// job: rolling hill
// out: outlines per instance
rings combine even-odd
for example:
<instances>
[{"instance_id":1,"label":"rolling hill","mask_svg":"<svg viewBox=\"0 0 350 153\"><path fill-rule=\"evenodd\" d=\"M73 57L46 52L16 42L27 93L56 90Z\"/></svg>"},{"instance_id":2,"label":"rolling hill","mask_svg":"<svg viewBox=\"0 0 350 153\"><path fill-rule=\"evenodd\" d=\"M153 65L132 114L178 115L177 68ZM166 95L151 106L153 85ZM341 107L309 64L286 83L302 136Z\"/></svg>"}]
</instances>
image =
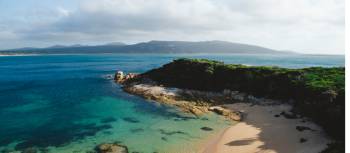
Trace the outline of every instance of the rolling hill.
<instances>
[{"instance_id":1,"label":"rolling hill","mask_svg":"<svg viewBox=\"0 0 350 153\"><path fill-rule=\"evenodd\" d=\"M135 44L127 45L123 43L118 42L110 43L103 45L90 46L78 45L80 44L69 46L57 45L45 48L23 48L6 50L0 51L0 54L72 54L77 53L81 54L98 53L205 53L209 54L228 53L251 54L279 54L294 53L290 52L280 51L258 46L246 44L228 42L224 41L201 41L197 42L179 41L149 41Z\"/></svg>"}]
</instances>

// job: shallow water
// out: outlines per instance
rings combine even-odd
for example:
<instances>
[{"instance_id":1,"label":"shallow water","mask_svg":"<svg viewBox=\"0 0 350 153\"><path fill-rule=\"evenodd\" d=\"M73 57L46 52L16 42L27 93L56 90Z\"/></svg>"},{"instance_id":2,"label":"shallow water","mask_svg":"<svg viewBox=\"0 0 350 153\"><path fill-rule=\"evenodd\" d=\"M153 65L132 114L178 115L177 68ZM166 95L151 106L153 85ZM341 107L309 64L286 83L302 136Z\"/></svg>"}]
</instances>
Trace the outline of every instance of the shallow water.
<instances>
[{"instance_id":1,"label":"shallow water","mask_svg":"<svg viewBox=\"0 0 350 153\"><path fill-rule=\"evenodd\" d=\"M199 118L189 114L185 114L173 107L159 104L122 92L119 85L114 84L107 76L118 70L129 72L142 72L159 66L179 57L188 57L207 58L219 60L229 63L235 63L253 65L274 65L295 68L314 66L344 66L344 56L322 56L300 55L287 56L249 55L143 55L104 54L102 55L51 55L29 56L0 56L0 150L21 150L31 147L36 147L49 152L84 152L93 150L95 146L101 143L110 143L117 142L128 146L131 151L146 152L189 152L194 152L199 148L195 146L209 136L232 124L221 117L214 114L208 114ZM201 130L202 127L211 127L212 131Z\"/></svg>"}]
</instances>

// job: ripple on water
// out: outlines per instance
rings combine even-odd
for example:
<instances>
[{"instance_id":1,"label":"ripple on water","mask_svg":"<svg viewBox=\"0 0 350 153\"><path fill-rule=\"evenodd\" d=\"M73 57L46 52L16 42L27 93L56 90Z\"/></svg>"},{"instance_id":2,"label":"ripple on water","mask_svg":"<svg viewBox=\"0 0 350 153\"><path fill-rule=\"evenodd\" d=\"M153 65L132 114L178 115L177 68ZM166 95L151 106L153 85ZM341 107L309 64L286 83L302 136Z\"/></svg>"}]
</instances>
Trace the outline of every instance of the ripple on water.
<instances>
[{"instance_id":1,"label":"ripple on water","mask_svg":"<svg viewBox=\"0 0 350 153\"><path fill-rule=\"evenodd\" d=\"M93 99L86 103L81 104L78 108L82 110L87 110L86 114L86 118L77 118L73 120L69 120L64 122L59 118L53 118L48 122L32 130L23 137L13 148L17 150L24 150L28 148L36 147L47 150L49 152L85 152L90 151L97 145L103 143L117 143L128 146L130 151L145 152L171 152L171 150L178 151L178 148L196 150L194 146L200 143L207 137L226 127L231 123L220 116L213 114L208 114L199 118L190 114L186 114L173 107L160 105L138 99L135 101L127 101L113 97L101 97ZM142 102L146 108L153 106L152 111L137 111L139 106L135 107L135 105L140 105L139 102ZM165 112L161 114L158 112ZM208 130L209 126L211 130Z\"/></svg>"}]
</instances>

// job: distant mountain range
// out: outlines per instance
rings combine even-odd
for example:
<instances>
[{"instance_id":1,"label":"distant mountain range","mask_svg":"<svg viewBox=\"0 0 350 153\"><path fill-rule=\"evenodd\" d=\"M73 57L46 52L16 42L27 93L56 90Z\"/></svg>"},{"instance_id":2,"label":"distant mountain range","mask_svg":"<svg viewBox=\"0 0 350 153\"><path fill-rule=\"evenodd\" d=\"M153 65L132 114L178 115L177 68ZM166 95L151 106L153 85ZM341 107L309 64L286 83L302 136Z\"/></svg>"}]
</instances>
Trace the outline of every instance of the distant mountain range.
<instances>
[{"instance_id":1,"label":"distant mountain range","mask_svg":"<svg viewBox=\"0 0 350 153\"><path fill-rule=\"evenodd\" d=\"M128 45L123 43L117 42L110 43L103 45L90 46L82 45L73 45L69 46L57 45L45 48L22 48L6 50L0 51L0 54L72 54L77 53L81 54L100 53L205 53L209 54L228 53L251 54L278 54L295 53L288 51L280 51L262 47L258 46L245 44L228 42L224 41L201 41L197 42L179 41L151 41Z\"/></svg>"}]
</instances>

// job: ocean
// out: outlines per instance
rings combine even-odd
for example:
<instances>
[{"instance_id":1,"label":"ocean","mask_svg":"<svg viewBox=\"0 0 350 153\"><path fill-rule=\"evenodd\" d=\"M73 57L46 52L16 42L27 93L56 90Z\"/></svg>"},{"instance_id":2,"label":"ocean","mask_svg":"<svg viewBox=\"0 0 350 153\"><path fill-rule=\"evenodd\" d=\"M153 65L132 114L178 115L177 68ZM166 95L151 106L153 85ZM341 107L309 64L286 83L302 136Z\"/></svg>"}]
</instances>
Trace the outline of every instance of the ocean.
<instances>
[{"instance_id":1,"label":"ocean","mask_svg":"<svg viewBox=\"0 0 350 153\"><path fill-rule=\"evenodd\" d=\"M150 153L155 152L161 153L166 152L197 152L204 140L234 123L214 114L209 114L199 117L184 113L173 107L146 100L123 92L119 85L114 83L110 76L117 70L140 73L158 67L175 59L184 57L197 58L205 58L223 61L227 63L253 65L263 65L293 68L299 68L315 66L327 67L344 66L345 62L344 56L328 55L244 55L240 54L232 55L219 55L167 54L90 54L84 55L79 54L75 55L41 55L19 56L0 56L0 151L7 152L25 150L29 148L36 149L40 152L65 152L84 153L93 151L96 145L103 143L117 143L128 146L130 152ZM212 131L201 130L202 127L211 127Z\"/></svg>"}]
</instances>

